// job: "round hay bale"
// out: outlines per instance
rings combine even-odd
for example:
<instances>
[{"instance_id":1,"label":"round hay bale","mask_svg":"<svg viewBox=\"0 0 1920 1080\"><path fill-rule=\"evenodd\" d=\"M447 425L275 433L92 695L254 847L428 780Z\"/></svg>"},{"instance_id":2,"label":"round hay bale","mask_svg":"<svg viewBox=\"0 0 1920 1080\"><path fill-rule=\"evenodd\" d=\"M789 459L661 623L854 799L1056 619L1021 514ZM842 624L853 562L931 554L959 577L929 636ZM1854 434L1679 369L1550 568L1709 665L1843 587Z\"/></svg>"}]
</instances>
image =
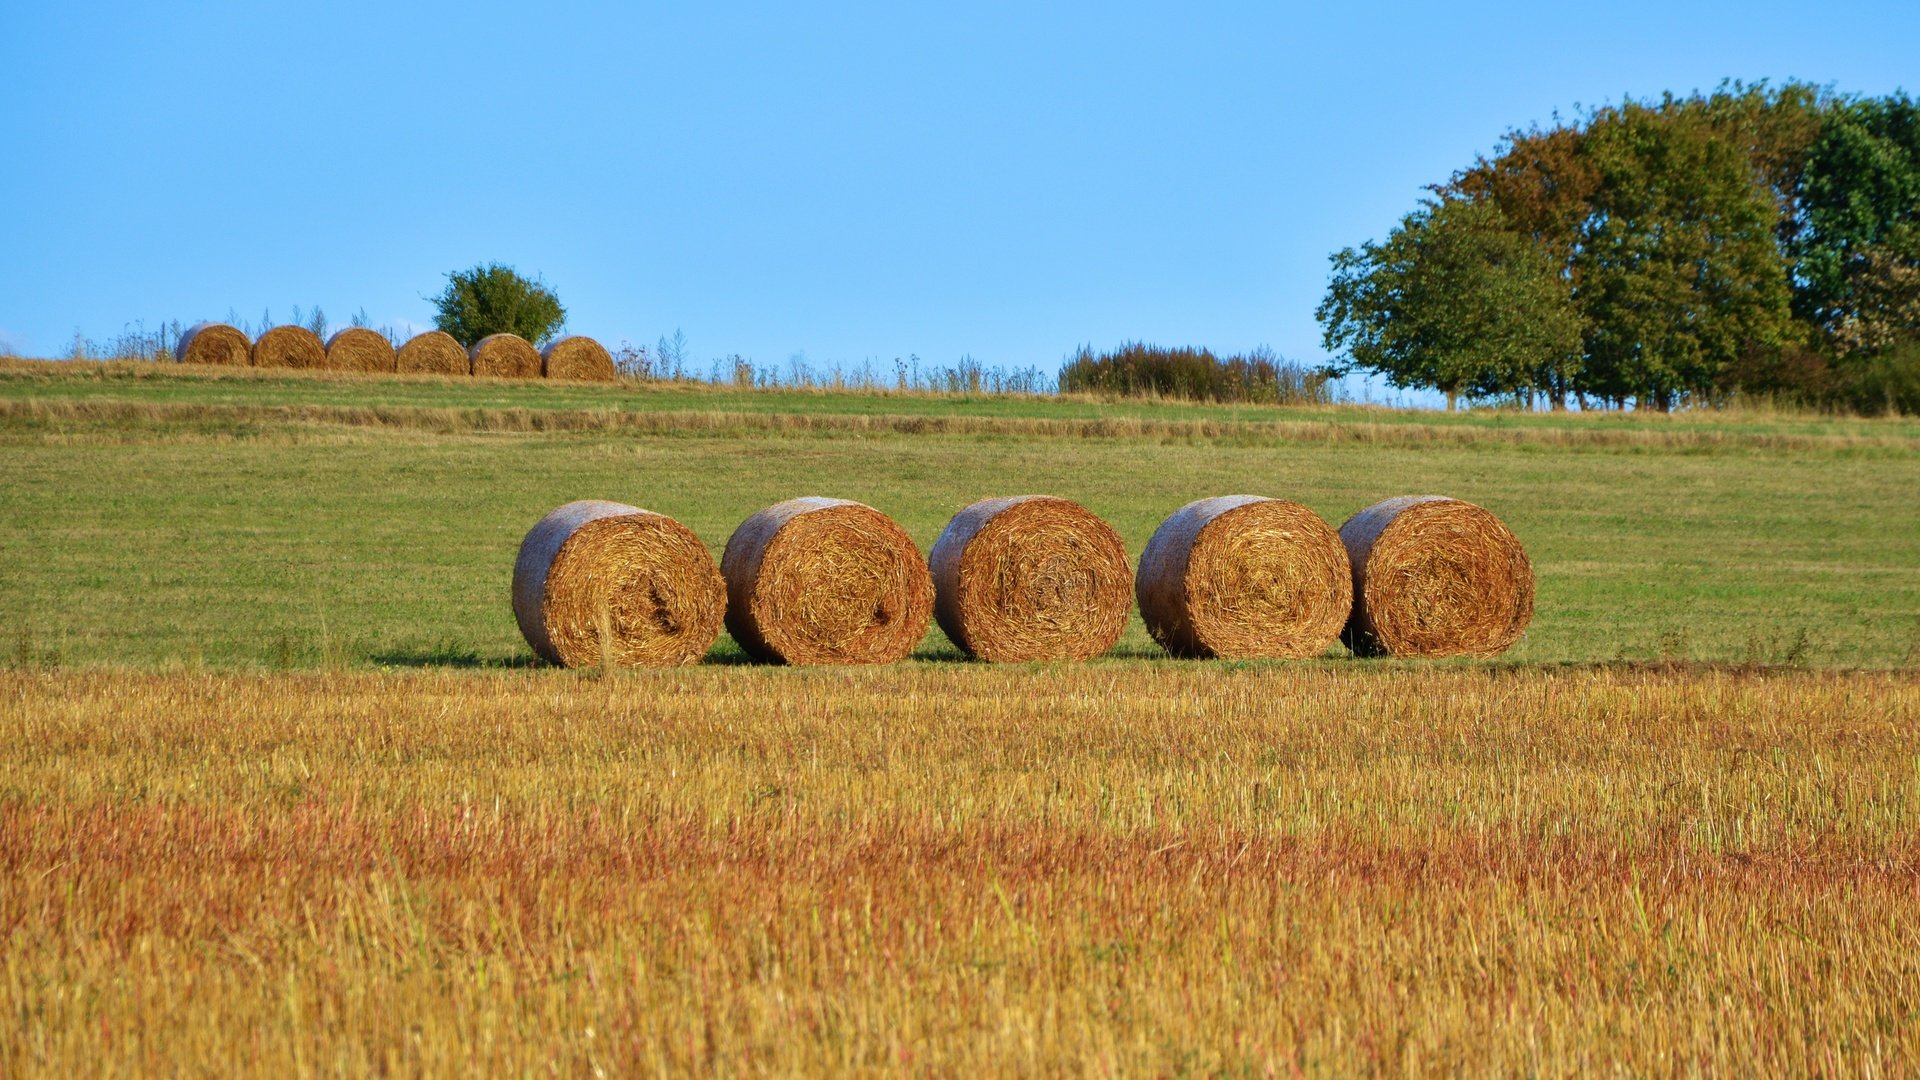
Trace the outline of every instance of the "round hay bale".
<instances>
[{"instance_id":1,"label":"round hay bale","mask_svg":"<svg viewBox=\"0 0 1920 1080\"><path fill-rule=\"evenodd\" d=\"M607 349L593 338L575 335L563 338L549 345L541 354L543 375L547 378L592 381L614 381L617 373L612 356Z\"/></svg>"},{"instance_id":2,"label":"round hay bale","mask_svg":"<svg viewBox=\"0 0 1920 1080\"><path fill-rule=\"evenodd\" d=\"M300 326L286 325L270 328L256 340L253 347L253 363L254 367L273 368L319 369L326 366L326 348L312 331Z\"/></svg>"},{"instance_id":3,"label":"round hay bale","mask_svg":"<svg viewBox=\"0 0 1920 1080\"><path fill-rule=\"evenodd\" d=\"M498 333L482 338L473 345L470 351L472 373L476 376L531 379L541 377L542 363L539 352L525 339L510 333Z\"/></svg>"},{"instance_id":4,"label":"round hay bale","mask_svg":"<svg viewBox=\"0 0 1920 1080\"><path fill-rule=\"evenodd\" d=\"M1515 535L1494 515L1480 506L1443 496L1406 496L1384 500L1354 515L1339 530L1352 566L1354 604L1343 639L1356 654L1404 657L1495 656L1509 648L1524 632L1533 614L1534 576L1528 559Z\"/></svg>"},{"instance_id":5,"label":"round hay bale","mask_svg":"<svg viewBox=\"0 0 1920 1080\"><path fill-rule=\"evenodd\" d=\"M571 667L606 663L625 666L676 666L699 661L716 641L722 625L727 590L711 555L690 529L669 517L624 504L592 500L571 502L547 514L525 535L513 571L512 601L523 636L544 661Z\"/></svg>"},{"instance_id":6,"label":"round hay bale","mask_svg":"<svg viewBox=\"0 0 1920 1080\"><path fill-rule=\"evenodd\" d=\"M201 322L185 331L176 345L175 351L177 362L233 366L249 366L252 362L252 343L243 332L234 327L223 323Z\"/></svg>"},{"instance_id":7,"label":"round hay bale","mask_svg":"<svg viewBox=\"0 0 1920 1080\"><path fill-rule=\"evenodd\" d=\"M883 664L905 658L927 633L933 605L933 589L926 563L911 538L887 516L863 503L807 496L765 507L742 523L728 541L721 564L728 590L727 628L743 649L759 660L792 664Z\"/></svg>"},{"instance_id":8,"label":"round hay bale","mask_svg":"<svg viewBox=\"0 0 1920 1080\"><path fill-rule=\"evenodd\" d=\"M396 351L395 370L402 373L421 373L455 375L469 375L473 372L468 352L454 337L442 331L434 330L414 335Z\"/></svg>"},{"instance_id":9,"label":"round hay bale","mask_svg":"<svg viewBox=\"0 0 1920 1080\"><path fill-rule=\"evenodd\" d=\"M936 591L936 617L949 638L970 656L991 661L1083 660L1108 651L1123 632L1131 604L1132 574L1121 538L1102 519L1070 500L1044 496L1020 496L980 500L956 514L935 544L930 560Z\"/></svg>"},{"instance_id":10,"label":"round hay bale","mask_svg":"<svg viewBox=\"0 0 1920 1080\"><path fill-rule=\"evenodd\" d=\"M1182 507L1160 525L1142 553L1135 590L1143 618L1152 637L1176 657L1309 658L1322 654L1337 641L1351 611L1353 586L1348 557L1338 534L1311 510L1297 503L1246 494L1202 499Z\"/></svg>"},{"instance_id":11,"label":"round hay bale","mask_svg":"<svg viewBox=\"0 0 1920 1080\"><path fill-rule=\"evenodd\" d=\"M396 371L396 351L386 337L378 332L364 327L350 327L339 331L328 339L325 346L327 367L337 370L386 373Z\"/></svg>"}]
</instances>

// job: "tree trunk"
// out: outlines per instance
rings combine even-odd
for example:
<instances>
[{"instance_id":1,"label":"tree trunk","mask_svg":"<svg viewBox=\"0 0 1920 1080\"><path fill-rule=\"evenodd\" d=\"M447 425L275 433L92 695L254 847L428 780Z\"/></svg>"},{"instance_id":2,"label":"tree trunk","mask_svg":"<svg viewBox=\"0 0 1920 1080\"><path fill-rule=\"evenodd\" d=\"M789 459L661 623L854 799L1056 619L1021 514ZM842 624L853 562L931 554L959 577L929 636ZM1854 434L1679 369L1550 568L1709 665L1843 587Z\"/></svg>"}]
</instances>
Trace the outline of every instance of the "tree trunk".
<instances>
[{"instance_id":1,"label":"tree trunk","mask_svg":"<svg viewBox=\"0 0 1920 1080\"><path fill-rule=\"evenodd\" d=\"M1452 412L1456 410L1456 405L1458 394L1457 390L1449 388L1444 390L1446 397L1446 408L1448 412Z\"/></svg>"}]
</instances>

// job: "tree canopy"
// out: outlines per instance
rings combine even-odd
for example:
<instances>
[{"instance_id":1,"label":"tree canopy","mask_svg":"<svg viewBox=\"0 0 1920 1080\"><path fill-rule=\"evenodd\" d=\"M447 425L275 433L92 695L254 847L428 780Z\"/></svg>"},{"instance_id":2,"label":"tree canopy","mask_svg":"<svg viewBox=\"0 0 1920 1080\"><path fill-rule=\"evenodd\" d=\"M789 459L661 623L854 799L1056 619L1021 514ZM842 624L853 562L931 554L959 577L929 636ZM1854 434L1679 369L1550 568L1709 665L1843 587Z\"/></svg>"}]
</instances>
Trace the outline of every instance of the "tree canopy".
<instances>
[{"instance_id":1,"label":"tree canopy","mask_svg":"<svg viewBox=\"0 0 1920 1080\"><path fill-rule=\"evenodd\" d=\"M529 280L510 267L488 262L464 271L449 272L447 288L432 301L437 309L435 326L468 347L492 333L513 333L535 344L541 344L553 337L564 323L566 313L557 296L537 278Z\"/></svg>"},{"instance_id":2,"label":"tree canopy","mask_svg":"<svg viewBox=\"0 0 1920 1080\"><path fill-rule=\"evenodd\" d=\"M1384 239L1334 253L1328 293L1317 311L1326 344L1348 366L1380 372L1391 384L1480 398L1665 408L1718 401L1741 392L1787 394L1811 401L1920 410L1890 386L1920 384L1920 108L1903 94L1864 100L1793 82L1783 86L1726 84L1712 94L1620 102L1553 126L1508 132L1497 152L1454 174ZM1886 379L1912 366L1916 379Z\"/></svg>"}]
</instances>

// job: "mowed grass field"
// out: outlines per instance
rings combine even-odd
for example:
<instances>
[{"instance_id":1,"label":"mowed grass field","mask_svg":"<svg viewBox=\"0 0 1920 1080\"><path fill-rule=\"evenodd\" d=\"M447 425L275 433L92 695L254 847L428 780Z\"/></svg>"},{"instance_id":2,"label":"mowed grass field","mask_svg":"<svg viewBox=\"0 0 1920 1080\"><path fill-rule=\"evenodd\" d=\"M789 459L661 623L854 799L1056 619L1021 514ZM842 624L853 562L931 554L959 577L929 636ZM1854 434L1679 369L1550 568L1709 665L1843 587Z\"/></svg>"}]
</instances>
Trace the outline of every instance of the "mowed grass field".
<instances>
[{"instance_id":1,"label":"mowed grass field","mask_svg":"<svg viewBox=\"0 0 1920 1080\"><path fill-rule=\"evenodd\" d=\"M988 495L1044 492L1078 500L1112 523L1136 557L1162 518L1193 498L1246 492L1302 501L1335 525L1377 499L1408 493L1444 493L1488 506L1517 532L1537 566L1539 619L1509 658L1524 663L1656 658L1888 667L1920 660L1920 423L1793 417L1437 417L1372 410L1228 410L1068 401L546 386L538 383L183 372L168 365L0 365L1 624L14 631L0 651L72 665L353 666L520 663L530 659L506 601L517 542L547 510L578 497L625 501L679 518L719 553L737 523L767 504L805 493L860 499L895 517L925 550L959 508ZM1159 656L1136 616L1117 655ZM957 656L935 629L921 648L926 657ZM740 655L723 637L719 659Z\"/></svg>"},{"instance_id":2,"label":"mowed grass field","mask_svg":"<svg viewBox=\"0 0 1920 1080\"><path fill-rule=\"evenodd\" d=\"M1347 1075L1432 1073L1913 1075L1920 1063L1920 615L1920 433L1911 422L1742 413L1702 417L1436 417L1369 410L1213 410L1174 404L532 385L0 364L0 757L0 1075L314 1073ZM1088 664L996 667L962 662L935 630L914 661L876 670L747 667L724 637L710 665L665 672L570 672L531 667L505 602L514 548L534 519L573 497L618 498L680 517L717 551L740 518L798 493L857 497L895 516L924 547L973 498L1031 490L1073 497L1109 518L1136 556L1160 518L1193 497L1245 491L1299 499L1334 522L1382 496L1435 490L1485 504L1514 526L1540 575L1534 630L1499 663L1192 663L1164 659L1134 621L1115 656Z\"/></svg>"}]
</instances>

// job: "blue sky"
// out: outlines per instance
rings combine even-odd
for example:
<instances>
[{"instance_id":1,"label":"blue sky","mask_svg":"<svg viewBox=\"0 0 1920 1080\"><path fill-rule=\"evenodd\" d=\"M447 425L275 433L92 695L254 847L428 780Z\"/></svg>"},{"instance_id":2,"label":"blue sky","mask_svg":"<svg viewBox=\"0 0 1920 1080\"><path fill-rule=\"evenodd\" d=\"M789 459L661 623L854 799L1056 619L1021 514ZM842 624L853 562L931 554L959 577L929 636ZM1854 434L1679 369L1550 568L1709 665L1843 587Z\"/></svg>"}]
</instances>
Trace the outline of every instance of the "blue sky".
<instances>
[{"instance_id":1,"label":"blue sky","mask_svg":"<svg viewBox=\"0 0 1920 1080\"><path fill-rule=\"evenodd\" d=\"M1265 344L1301 362L1323 359L1314 317L1332 250L1383 235L1423 192L1513 128L1583 104L1711 87L1724 78L1800 78L1867 95L1919 88L1920 4L1504 4L1469 13L1436 5L1020 4L49 4L20 1L0 9L0 350L61 354L76 330L104 339L126 325L322 306L337 325L361 307L378 323L427 325L446 272L493 259L544 277L568 305L571 331L647 344L680 328L698 361L736 352L778 366L797 353L818 367L905 356L1051 369L1077 345L1142 340L1237 350Z\"/></svg>"}]
</instances>

